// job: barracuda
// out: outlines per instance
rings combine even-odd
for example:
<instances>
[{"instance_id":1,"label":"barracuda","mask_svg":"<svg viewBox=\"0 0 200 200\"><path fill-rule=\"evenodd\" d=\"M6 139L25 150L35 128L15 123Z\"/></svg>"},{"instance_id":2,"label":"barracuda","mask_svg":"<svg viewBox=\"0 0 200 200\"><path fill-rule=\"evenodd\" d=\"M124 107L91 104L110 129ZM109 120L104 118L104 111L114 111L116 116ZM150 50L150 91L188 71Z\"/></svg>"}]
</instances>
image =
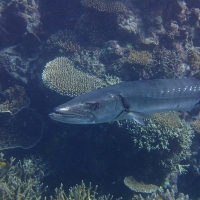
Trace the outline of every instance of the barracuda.
<instances>
[{"instance_id":1,"label":"barracuda","mask_svg":"<svg viewBox=\"0 0 200 200\"><path fill-rule=\"evenodd\" d=\"M78 124L95 124L127 119L133 119L143 125L143 118L149 118L152 113L171 111L187 111L191 112L200 111L200 75L199 73L194 76L189 78L173 79L160 79L126 82L85 93L76 97L70 101L55 108L53 112L49 114L51 119L65 123Z\"/></svg>"}]
</instances>

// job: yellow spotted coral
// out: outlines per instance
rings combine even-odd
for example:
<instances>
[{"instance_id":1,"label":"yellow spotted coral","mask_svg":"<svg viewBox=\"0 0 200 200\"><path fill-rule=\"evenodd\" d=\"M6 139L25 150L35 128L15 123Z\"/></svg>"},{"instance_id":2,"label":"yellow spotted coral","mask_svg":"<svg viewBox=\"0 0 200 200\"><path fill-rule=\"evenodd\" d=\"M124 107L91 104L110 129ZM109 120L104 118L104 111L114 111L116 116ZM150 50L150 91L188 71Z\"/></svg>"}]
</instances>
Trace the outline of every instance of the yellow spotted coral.
<instances>
[{"instance_id":1,"label":"yellow spotted coral","mask_svg":"<svg viewBox=\"0 0 200 200\"><path fill-rule=\"evenodd\" d=\"M136 64L145 65L151 64L153 60L152 61L152 57L151 53L150 53L147 51L139 51L131 50L128 57L128 62L132 64Z\"/></svg>"},{"instance_id":2,"label":"yellow spotted coral","mask_svg":"<svg viewBox=\"0 0 200 200\"><path fill-rule=\"evenodd\" d=\"M124 12L126 10L125 6L121 3L117 1L116 2L112 2L101 0L82 0L81 2L85 7L89 7L97 10L103 12L116 13L120 12Z\"/></svg>"}]
</instances>

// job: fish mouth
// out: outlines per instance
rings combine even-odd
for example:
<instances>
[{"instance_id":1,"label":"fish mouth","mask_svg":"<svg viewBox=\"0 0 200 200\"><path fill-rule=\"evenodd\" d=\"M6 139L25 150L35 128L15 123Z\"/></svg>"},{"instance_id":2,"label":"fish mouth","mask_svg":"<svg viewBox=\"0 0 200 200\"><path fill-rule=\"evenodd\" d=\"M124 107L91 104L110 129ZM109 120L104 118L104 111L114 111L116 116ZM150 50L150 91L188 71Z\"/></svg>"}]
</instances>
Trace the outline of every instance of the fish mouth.
<instances>
[{"instance_id":1,"label":"fish mouth","mask_svg":"<svg viewBox=\"0 0 200 200\"><path fill-rule=\"evenodd\" d=\"M76 110L64 112L59 112L61 111L54 110L54 112L50 113L49 116L52 119L60 122L74 124L94 124L95 122L95 117L91 112L87 111Z\"/></svg>"}]
</instances>

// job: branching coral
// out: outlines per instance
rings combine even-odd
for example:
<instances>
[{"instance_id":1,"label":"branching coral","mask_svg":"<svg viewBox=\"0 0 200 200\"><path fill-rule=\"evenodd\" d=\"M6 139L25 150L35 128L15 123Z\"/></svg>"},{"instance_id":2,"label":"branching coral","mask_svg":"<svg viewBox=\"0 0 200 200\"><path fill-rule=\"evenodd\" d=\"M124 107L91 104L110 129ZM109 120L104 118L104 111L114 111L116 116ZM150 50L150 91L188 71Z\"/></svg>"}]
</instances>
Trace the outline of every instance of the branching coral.
<instances>
[{"instance_id":1,"label":"branching coral","mask_svg":"<svg viewBox=\"0 0 200 200\"><path fill-rule=\"evenodd\" d=\"M62 53L73 52L80 51L81 49L80 45L77 43L76 39L72 33L66 30L67 31L63 31L59 30L59 31L54 34L53 34L47 39L46 43L49 50L55 49L56 50L60 51Z\"/></svg>"},{"instance_id":2,"label":"branching coral","mask_svg":"<svg viewBox=\"0 0 200 200\"><path fill-rule=\"evenodd\" d=\"M102 12L116 13L120 12L124 12L126 10L125 6L121 3L117 1L116 2L112 2L101 0L82 0L81 2L84 6L92 8Z\"/></svg>"},{"instance_id":3,"label":"branching coral","mask_svg":"<svg viewBox=\"0 0 200 200\"><path fill-rule=\"evenodd\" d=\"M148 151L155 150L160 150L158 151L165 150L169 151L172 153L177 154L178 158L178 163L172 163L178 165L181 160L185 160L191 152L190 147L192 143L192 138L194 137L194 133L192 129L184 120L180 120L176 113L172 112L167 114L161 113L156 115L155 119L145 120L145 126L142 126L133 121L129 121L126 125L124 124L131 134L135 145L137 145L140 149L143 148L147 149ZM119 123L125 123L124 121Z\"/></svg>"},{"instance_id":4,"label":"branching coral","mask_svg":"<svg viewBox=\"0 0 200 200\"><path fill-rule=\"evenodd\" d=\"M73 63L66 58L64 57L59 57L47 63L44 70L43 69L42 78L45 85L46 85L53 90L63 95L72 96L70 97L76 96L91 90L94 89L102 87L105 85L104 81L94 76L88 74L77 69L73 66Z\"/></svg>"},{"instance_id":5,"label":"branching coral","mask_svg":"<svg viewBox=\"0 0 200 200\"><path fill-rule=\"evenodd\" d=\"M40 158L31 157L30 159L24 159L21 163L21 161L17 162L17 164L14 164L15 159L11 158L7 165L7 171L0 179L0 190L1 198L2 200L13 199L31 199L40 200L42 194L46 188L43 187L41 181L44 175L44 171L46 170L46 166ZM1 158L3 157L1 153Z\"/></svg>"},{"instance_id":6,"label":"branching coral","mask_svg":"<svg viewBox=\"0 0 200 200\"><path fill-rule=\"evenodd\" d=\"M106 85L111 85L120 84L118 83L122 82L121 78L115 76L109 75L105 75L105 82L108 84Z\"/></svg>"},{"instance_id":7,"label":"branching coral","mask_svg":"<svg viewBox=\"0 0 200 200\"><path fill-rule=\"evenodd\" d=\"M139 51L131 50L129 55L128 58L127 57L129 63L134 64L146 65L151 64L153 60L152 59L152 55L147 51Z\"/></svg>"},{"instance_id":8,"label":"branching coral","mask_svg":"<svg viewBox=\"0 0 200 200\"><path fill-rule=\"evenodd\" d=\"M110 195L104 196L102 196L98 197L98 195L97 190L98 186L95 186L93 190L93 187L92 189L91 182L87 188L83 181L82 180L82 182L79 186L78 184L75 186L70 188L69 191L69 195L66 194L63 189L63 185L61 183L60 189L56 188L55 193L56 193L55 198L51 197L50 200L82 200L86 199L95 200L112 200L113 198L114 197ZM121 198L117 199L115 200L120 200Z\"/></svg>"}]
</instances>

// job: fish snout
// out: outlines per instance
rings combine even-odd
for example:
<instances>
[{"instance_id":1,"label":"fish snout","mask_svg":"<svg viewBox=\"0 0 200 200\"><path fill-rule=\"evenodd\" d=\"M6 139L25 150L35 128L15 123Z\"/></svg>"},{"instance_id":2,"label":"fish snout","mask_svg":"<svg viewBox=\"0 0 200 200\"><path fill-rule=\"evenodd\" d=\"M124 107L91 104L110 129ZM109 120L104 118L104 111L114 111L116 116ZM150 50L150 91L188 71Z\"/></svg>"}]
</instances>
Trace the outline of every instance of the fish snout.
<instances>
[{"instance_id":1,"label":"fish snout","mask_svg":"<svg viewBox=\"0 0 200 200\"><path fill-rule=\"evenodd\" d=\"M49 116L51 119L62 122L66 123L79 124L91 124L95 123L94 120L95 117L94 116L91 112L85 110L71 109L67 108L69 109L64 108L56 107L53 112L50 113Z\"/></svg>"}]
</instances>

